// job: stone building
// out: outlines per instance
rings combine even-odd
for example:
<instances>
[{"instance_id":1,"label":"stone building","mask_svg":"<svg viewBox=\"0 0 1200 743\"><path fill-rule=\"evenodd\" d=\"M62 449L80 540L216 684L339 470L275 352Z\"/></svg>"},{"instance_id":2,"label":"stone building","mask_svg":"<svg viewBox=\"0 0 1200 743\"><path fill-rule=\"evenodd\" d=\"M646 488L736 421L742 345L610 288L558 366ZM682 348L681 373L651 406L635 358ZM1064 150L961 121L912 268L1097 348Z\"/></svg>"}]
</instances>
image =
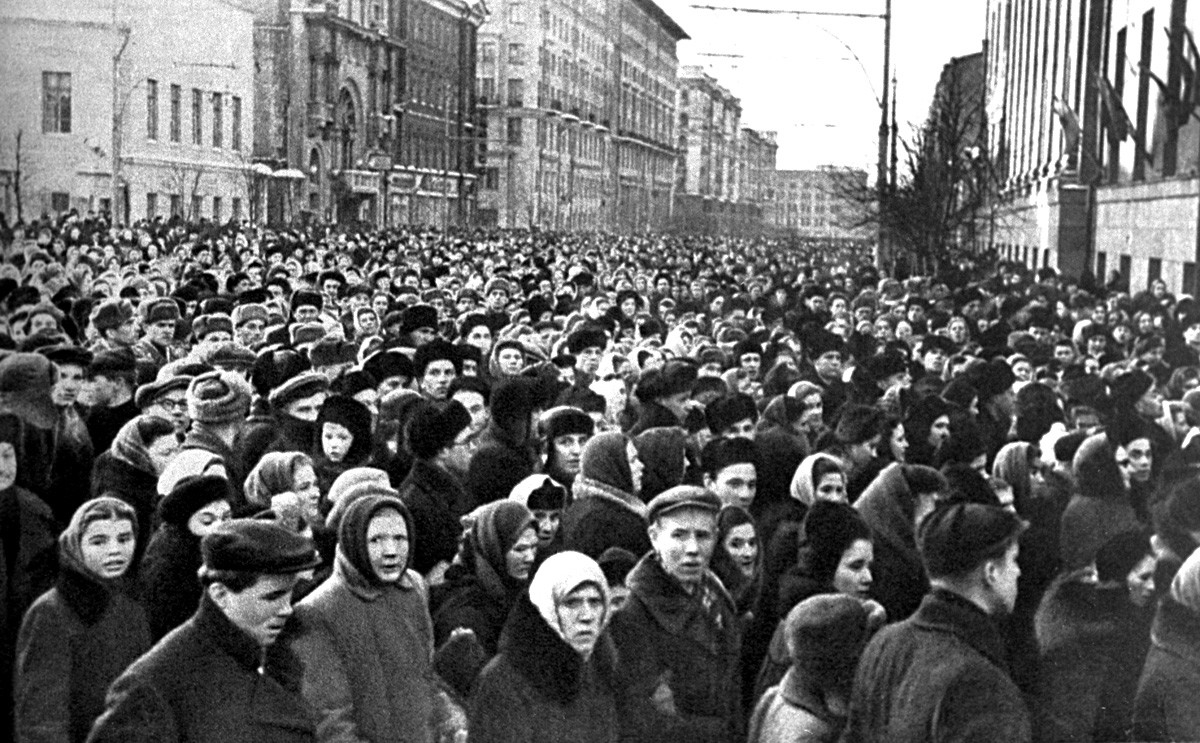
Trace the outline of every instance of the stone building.
<instances>
[{"instance_id":1,"label":"stone building","mask_svg":"<svg viewBox=\"0 0 1200 743\"><path fill-rule=\"evenodd\" d=\"M470 222L476 166L475 100L473 96L475 32L483 17L483 5L474 0L257 0L254 49L261 103L256 112L255 160L271 171L261 182L269 219L280 222L298 218L373 225L423 224L443 226Z\"/></svg>"},{"instance_id":2,"label":"stone building","mask_svg":"<svg viewBox=\"0 0 1200 743\"><path fill-rule=\"evenodd\" d=\"M497 0L488 4L492 15L479 31L477 91L487 124L481 138L487 143L479 195L479 223L509 227L633 232L664 228L668 219L675 158L673 130L677 64L676 45L687 34L651 0Z\"/></svg>"},{"instance_id":3,"label":"stone building","mask_svg":"<svg viewBox=\"0 0 1200 743\"><path fill-rule=\"evenodd\" d=\"M1200 66L1187 37L1200 31L1200 10L1183 0L1087 0L1067 4L1050 0L993 0L989 1L985 52L988 140L997 162L1000 190L989 217L993 243L1003 256L1037 267L1052 266L1076 277L1088 269L1103 281L1114 270L1136 292L1161 277L1172 291L1195 293L1200 252L1200 177L1200 123L1192 106L1197 89L1186 82Z\"/></svg>"},{"instance_id":4,"label":"stone building","mask_svg":"<svg viewBox=\"0 0 1200 743\"><path fill-rule=\"evenodd\" d=\"M4 49L4 69L0 83L0 208L12 222L19 211L25 219L61 214L69 210L111 212L118 221L177 216L221 222L246 216L251 185L252 115L255 104L252 13L232 0L79 0L9 0L0 6L0 48ZM219 27L221 34L205 33Z\"/></svg>"},{"instance_id":5,"label":"stone building","mask_svg":"<svg viewBox=\"0 0 1200 743\"><path fill-rule=\"evenodd\" d=\"M872 229L864 224L859 205L841 195L865 189L869 179L865 170L832 166L824 166L816 169L804 170L780 170L775 173L775 199L773 205L774 216L770 225L776 233L828 244L867 244L874 239Z\"/></svg>"}]
</instances>

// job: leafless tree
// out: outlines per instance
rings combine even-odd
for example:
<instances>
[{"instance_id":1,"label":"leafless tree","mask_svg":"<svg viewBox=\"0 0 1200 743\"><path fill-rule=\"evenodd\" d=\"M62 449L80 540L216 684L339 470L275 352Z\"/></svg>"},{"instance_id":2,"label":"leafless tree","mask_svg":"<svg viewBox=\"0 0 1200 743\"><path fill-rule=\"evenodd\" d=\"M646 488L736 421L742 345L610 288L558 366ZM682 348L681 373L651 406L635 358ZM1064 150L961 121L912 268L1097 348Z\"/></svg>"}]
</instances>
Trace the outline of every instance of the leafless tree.
<instances>
[{"instance_id":1,"label":"leafless tree","mask_svg":"<svg viewBox=\"0 0 1200 743\"><path fill-rule=\"evenodd\" d=\"M185 220L192 221L198 216L191 213L194 199L200 192L199 188L204 172L203 167L179 161L174 161L167 176L169 193L179 195L181 200L181 215Z\"/></svg>"}]
</instances>

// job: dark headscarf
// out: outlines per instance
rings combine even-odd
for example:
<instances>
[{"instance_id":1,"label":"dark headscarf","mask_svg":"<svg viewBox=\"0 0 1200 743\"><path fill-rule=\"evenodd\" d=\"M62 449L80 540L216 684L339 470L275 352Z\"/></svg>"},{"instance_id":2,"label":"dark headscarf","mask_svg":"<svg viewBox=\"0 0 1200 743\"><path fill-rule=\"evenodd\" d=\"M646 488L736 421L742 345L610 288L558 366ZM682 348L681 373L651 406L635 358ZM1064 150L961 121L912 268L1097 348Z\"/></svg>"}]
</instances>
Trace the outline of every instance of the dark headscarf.
<instances>
[{"instance_id":1,"label":"dark headscarf","mask_svg":"<svg viewBox=\"0 0 1200 743\"><path fill-rule=\"evenodd\" d=\"M633 493L634 489L627 451L628 437L621 432L603 432L588 440L582 451L580 475L599 482L627 493Z\"/></svg>"},{"instance_id":2,"label":"dark headscarf","mask_svg":"<svg viewBox=\"0 0 1200 743\"><path fill-rule=\"evenodd\" d=\"M346 562L371 587L380 588L390 585L380 580L371 565L368 549L367 534L372 519L379 513L390 509L399 513L405 521L409 537L409 547L404 568L408 571L412 561L415 532L413 521L409 510L399 498L385 495L369 495L358 499L350 504L341 520L338 533L337 560Z\"/></svg>"}]
</instances>

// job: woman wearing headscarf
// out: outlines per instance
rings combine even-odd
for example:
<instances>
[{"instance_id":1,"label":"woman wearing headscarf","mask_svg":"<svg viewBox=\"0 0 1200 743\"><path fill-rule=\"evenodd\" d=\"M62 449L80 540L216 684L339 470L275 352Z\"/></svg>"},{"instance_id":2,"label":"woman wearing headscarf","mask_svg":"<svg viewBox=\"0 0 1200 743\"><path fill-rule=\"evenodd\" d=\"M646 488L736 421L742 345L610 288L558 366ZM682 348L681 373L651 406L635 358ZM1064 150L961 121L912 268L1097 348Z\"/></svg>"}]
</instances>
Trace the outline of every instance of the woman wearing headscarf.
<instances>
[{"instance_id":1,"label":"woman wearing headscarf","mask_svg":"<svg viewBox=\"0 0 1200 743\"><path fill-rule=\"evenodd\" d=\"M60 574L56 586L39 598L26 614L18 637L14 703L17 725L16 740L22 743L83 743L94 721L104 710L105 694L110 683L151 646L149 627L143 608L126 594L124 577L133 563L138 519L132 506L114 497L100 497L82 504L59 539Z\"/></svg>"},{"instance_id":2,"label":"woman wearing headscarf","mask_svg":"<svg viewBox=\"0 0 1200 743\"><path fill-rule=\"evenodd\" d=\"M636 555L643 555L650 550L646 519L647 511L646 504L640 497L644 468L635 445L627 436L619 432L603 432L589 439L584 448L579 472L573 488L573 501L564 511L561 528L564 549L581 552L595 559L610 547L621 547Z\"/></svg>"},{"instance_id":3,"label":"woman wearing headscarf","mask_svg":"<svg viewBox=\"0 0 1200 743\"><path fill-rule=\"evenodd\" d=\"M340 521L333 575L296 605L297 634L293 647L304 664L303 695L319 715L318 734L320 740L422 743L438 740L438 717L445 717L432 664L433 628L428 606L427 589L420 575L411 569L412 519L402 501L390 495L368 495L351 503Z\"/></svg>"},{"instance_id":4,"label":"woman wearing headscarf","mask_svg":"<svg viewBox=\"0 0 1200 743\"><path fill-rule=\"evenodd\" d=\"M537 530L533 514L528 508L513 500L501 500L481 506L466 517L470 524L463 537L459 552L446 574L446 583L438 588L439 597L433 618L436 642L440 647L457 628L471 630L488 658L496 653L499 637L509 611L529 580L537 549Z\"/></svg>"},{"instance_id":5,"label":"woman wearing headscarf","mask_svg":"<svg viewBox=\"0 0 1200 743\"><path fill-rule=\"evenodd\" d=\"M320 510L321 495L312 461L307 455L299 452L267 452L247 475L244 487L245 498L252 508L258 511L270 509L289 520L294 528L298 519L315 528L323 519Z\"/></svg>"},{"instance_id":6,"label":"woman wearing headscarf","mask_svg":"<svg viewBox=\"0 0 1200 743\"><path fill-rule=\"evenodd\" d=\"M1173 741L1200 740L1200 707L1195 703L1200 691L1200 550L1195 550L1183 563L1171 583L1169 596L1162 599L1151 632L1151 645L1138 686L1134 711L1132 740L1147 741Z\"/></svg>"},{"instance_id":7,"label":"woman wearing headscarf","mask_svg":"<svg viewBox=\"0 0 1200 743\"><path fill-rule=\"evenodd\" d=\"M158 479L180 447L172 422L155 416L140 415L121 427L109 449L98 456L92 469L91 492L93 497L111 494L132 506L136 514L138 558L144 549L152 530L155 507L158 501L157 490Z\"/></svg>"},{"instance_id":8,"label":"woman wearing headscarf","mask_svg":"<svg viewBox=\"0 0 1200 743\"><path fill-rule=\"evenodd\" d=\"M149 620L152 639L156 641L187 620L196 612L202 593L198 572L202 564L200 545L201 539L230 517L230 489L226 479L215 474L182 479L158 505L159 525L152 535L141 562L138 574L140 595Z\"/></svg>"},{"instance_id":9,"label":"woman wearing headscarf","mask_svg":"<svg viewBox=\"0 0 1200 743\"><path fill-rule=\"evenodd\" d=\"M890 621L901 621L916 611L928 589L928 580L916 543L916 526L933 508L935 496L947 488L946 478L936 470L922 465L896 463L885 468L854 505L871 531L874 556L872 595L884 606Z\"/></svg>"},{"instance_id":10,"label":"woman wearing headscarf","mask_svg":"<svg viewBox=\"0 0 1200 743\"><path fill-rule=\"evenodd\" d=\"M651 428L633 437L634 444L644 468L644 472L640 498L647 503L660 493L683 482L688 465L687 452L687 433L678 426Z\"/></svg>"},{"instance_id":11,"label":"woman wearing headscarf","mask_svg":"<svg viewBox=\"0 0 1200 743\"><path fill-rule=\"evenodd\" d=\"M550 557L539 569L529 587L529 592L518 600L505 624L498 655L483 669L470 703L470 740L476 743L614 743L618 740L617 691L614 680L615 650L605 629L611 612L606 578L596 562L581 553L568 551Z\"/></svg>"}]
</instances>

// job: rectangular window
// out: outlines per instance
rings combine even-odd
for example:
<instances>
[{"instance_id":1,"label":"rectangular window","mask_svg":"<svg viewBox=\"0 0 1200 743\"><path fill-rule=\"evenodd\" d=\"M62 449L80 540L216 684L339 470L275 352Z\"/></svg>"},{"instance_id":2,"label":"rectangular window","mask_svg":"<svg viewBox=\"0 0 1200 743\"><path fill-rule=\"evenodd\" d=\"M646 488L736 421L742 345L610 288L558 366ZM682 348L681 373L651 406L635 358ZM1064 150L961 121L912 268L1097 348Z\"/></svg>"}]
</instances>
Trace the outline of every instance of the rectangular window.
<instances>
[{"instance_id":1,"label":"rectangular window","mask_svg":"<svg viewBox=\"0 0 1200 743\"><path fill-rule=\"evenodd\" d=\"M69 210L70 206L70 198L69 193L63 192L51 192L51 210L56 214L60 214Z\"/></svg>"},{"instance_id":2,"label":"rectangular window","mask_svg":"<svg viewBox=\"0 0 1200 743\"><path fill-rule=\"evenodd\" d=\"M1120 259L1120 266L1119 270L1122 278L1127 284L1131 279L1132 261L1132 257L1128 254L1121 254Z\"/></svg>"},{"instance_id":3,"label":"rectangular window","mask_svg":"<svg viewBox=\"0 0 1200 743\"><path fill-rule=\"evenodd\" d=\"M212 146L218 149L222 147L223 143L223 95L218 92L212 94L211 102L212 108Z\"/></svg>"},{"instance_id":4,"label":"rectangular window","mask_svg":"<svg viewBox=\"0 0 1200 743\"><path fill-rule=\"evenodd\" d=\"M1162 262L1161 258L1149 258L1148 263L1147 288L1149 288L1150 283L1161 278L1162 270Z\"/></svg>"},{"instance_id":5,"label":"rectangular window","mask_svg":"<svg viewBox=\"0 0 1200 743\"><path fill-rule=\"evenodd\" d=\"M214 196L212 200L212 221L218 224L221 220L222 202L222 198L218 196Z\"/></svg>"},{"instance_id":6,"label":"rectangular window","mask_svg":"<svg viewBox=\"0 0 1200 743\"><path fill-rule=\"evenodd\" d=\"M192 220L199 220L202 216L202 201L201 197L197 195L193 195L191 198L191 213L189 218Z\"/></svg>"},{"instance_id":7,"label":"rectangular window","mask_svg":"<svg viewBox=\"0 0 1200 743\"><path fill-rule=\"evenodd\" d=\"M234 197L231 202L232 210L231 218L235 221L241 221L242 217L242 199L239 197Z\"/></svg>"},{"instance_id":8,"label":"rectangular window","mask_svg":"<svg viewBox=\"0 0 1200 743\"><path fill-rule=\"evenodd\" d=\"M1196 268L1196 263L1192 262L1185 262L1183 266L1183 272L1181 293L1187 293L1195 296L1196 290L1196 279L1197 275Z\"/></svg>"},{"instance_id":9,"label":"rectangular window","mask_svg":"<svg viewBox=\"0 0 1200 743\"><path fill-rule=\"evenodd\" d=\"M182 217L182 197L176 193L169 196L170 214L171 217Z\"/></svg>"},{"instance_id":10,"label":"rectangular window","mask_svg":"<svg viewBox=\"0 0 1200 743\"><path fill-rule=\"evenodd\" d=\"M43 72L42 76L43 94L43 133L71 133L71 73L63 72Z\"/></svg>"},{"instance_id":11,"label":"rectangular window","mask_svg":"<svg viewBox=\"0 0 1200 743\"><path fill-rule=\"evenodd\" d=\"M1134 146L1135 157L1132 176L1132 180L1143 180L1148 159L1146 150L1151 146L1147 131L1147 127L1150 99L1150 80L1148 75L1140 74L1138 78L1137 97L1137 106L1134 123L1137 133L1136 137L1142 137L1141 142L1135 141ZM1156 30L1154 26L1154 9L1152 8L1143 14L1140 54L1138 69L1150 69L1152 62L1153 40ZM1124 278L1128 281L1130 277L1124 273Z\"/></svg>"},{"instance_id":12,"label":"rectangular window","mask_svg":"<svg viewBox=\"0 0 1200 743\"><path fill-rule=\"evenodd\" d=\"M203 95L200 89L192 88L192 141L194 145L203 145L203 129L202 125L203 103Z\"/></svg>"},{"instance_id":13,"label":"rectangular window","mask_svg":"<svg viewBox=\"0 0 1200 743\"><path fill-rule=\"evenodd\" d=\"M149 220L154 220L157 215L157 193L146 193L146 218Z\"/></svg>"},{"instance_id":14,"label":"rectangular window","mask_svg":"<svg viewBox=\"0 0 1200 743\"><path fill-rule=\"evenodd\" d=\"M491 77L483 77L479 79L479 102L482 104L491 104L496 102L495 97L495 80Z\"/></svg>"},{"instance_id":15,"label":"rectangular window","mask_svg":"<svg viewBox=\"0 0 1200 743\"><path fill-rule=\"evenodd\" d=\"M508 105L511 107L520 107L524 106L524 80L519 78L510 78L508 81Z\"/></svg>"},{"instance_id":16,"label":"rectangular window","mask_svg":"<svg viewBox=\"0 0 1200 743\"><path fill-rule=\"evenodd\" d=\"M510 145L518 145L522 144L522 119L518 118L512 118L507 120L507 140Z\"/></svg>"},{"instance_id":17,"label":"rectangular window","mask_svg":"<svg viewBox=\"0 0 1200 743\"><path fill-rule=\"evenodd\" d=\"M485 169L484 178L484 188L488 190L499 190L499 183L500 169L497 167L490 167Z\"/></svg>"},{"instance_id":18,"label":"rectangular window","mask_svg":"<svg viewBox=\"0 0 1200 743\"><path fill-rule=\"evenodd\" d=\"M510 43L508 46L508 63L511 65L523 65L525 62L525 58L524 45L520 43Z\"/></svg>"},{"instance_id":19,"label":"rectangular window","mask_svg":"<svg viewBox=\"0 0 1200 743\"><path fill-rule=\"evenodd\" d=\"M171 85L170 92L170 141L177 143L181 141L181 99L182 93L180 85Z\"/></svg>"},{"instance_id":20,"label":"rectangular window","mask_svg":"<svg viewBox=\"0 0 1200 743\"><path fill-rule=\"evenodd\" d=\"M156 80L147 79L147 95L146 99L147 107L147 138L150 140L157 140L158 136L158 84Z\"/></svg>"},{"instance_id":21,"label":"rectangular window","mask_svg":"<svg viewBox=\"0 0 1200 743\"><path fill-rule=\"evenodd\" d=\"M508 7L508 19L510 23L519 24L524 24L524 13L523 4L516 2L511 2Z\"/></svg>"},{"instance_id":22,"label":"rectangular window","mask_svg":"<svg viewBox=\"0 0 1200 743\"><path fill-rule=\"evenodd\" d=\"M242 121L242 102L241 98L237 96L232 96L231 146L234 151L241 151L242 147L241 127Z\"/></svg>"},{"instance_id":23,"label":"rectangular window","mask_svg":"<svg viewBox=\"0 0 1200 743\"><path fill-rule=\"evenodd\" d=\"M1102 285L1107 280L1107 256L1105 251L1098 251L1096 255L1096 266L1095 273L1098 285Z\"/></svg>"}]
</instances>

